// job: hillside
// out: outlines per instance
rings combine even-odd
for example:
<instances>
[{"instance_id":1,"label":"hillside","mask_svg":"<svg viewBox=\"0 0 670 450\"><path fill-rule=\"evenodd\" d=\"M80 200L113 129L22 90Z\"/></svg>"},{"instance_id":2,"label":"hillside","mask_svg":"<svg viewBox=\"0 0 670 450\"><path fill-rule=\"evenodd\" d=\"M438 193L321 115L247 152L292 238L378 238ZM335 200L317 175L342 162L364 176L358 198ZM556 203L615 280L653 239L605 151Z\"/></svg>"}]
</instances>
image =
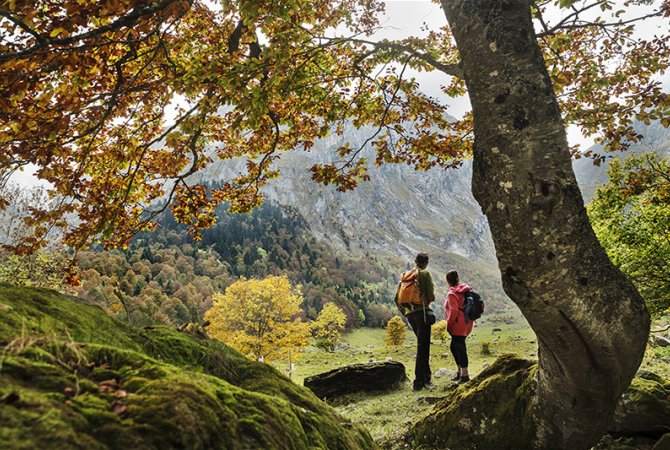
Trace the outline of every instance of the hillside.
<instances>
[{"instance_id":1,"label":"hillside","mask_svg":"<svg viewBox=\"0 0 670 450\"><path fill-rule=\"evenodd\" d=\"M0 360L0 439L3 449L61 448L66 449L146 449L154 448L225 449L261 448L268 449L300 449L310 447L337 449L375 448L370 435L357 425L347 423L308 390L294 384L270 366L248 360L223 344L203 338L197 327L182 332L166 327L135 328L110 318L97 308L49 290L21 288L0 285L0 341L4 347Z\"/></svg>"},{"instance_id":2,"label":"hillside","mask_svg":"<svg viewBox=\"0 0 670 450\"><path fill-rule=\"evenodd\" d=\"M317 142L309 152L299 151L283 154L277 165L282 173L280 179L271 181L263 191L269 199L284 207L294 208L306 221L312 234L318 239L326 241L337 250L346 255L373 254L384 260L397 261L395 271L403 270L411 264L416 252L427 251L431 256L430 270L437 281L437 298L444 299L447 290L444 275L450 268L459 270L462 279L479 288L491 303L501 305L508 302L502 291L493 244L485 217L471 193L471 162L467 160L461 168L451 170L433 169L427 172L417 171L406 165L387 165L380 167L369 164L370 181L361 183L354 191L339 193L331 186L321 186L311 180L309 169L313 163L333 161L334 149L348 140L354 148L363 144L372 131L364 128L359 130L348 128L342 136L331 136ZM215 163L196 179L205 182L215 182L231 178L243 170L243 161ZM372 161L371 151L366 148L361 154Z\"/></svg>"},{"instance_id":3,"label":"hillside","mask_svg":"<svg viewBox=\"0 0 670 450\"><path fill-rule=\"evenodd\" d=\"M158 230L142 233L124 250L102 252L92 251L82 252L79 256L82 283L77 295L93 300L112 314L138 325L157 323L177 325L192 321L199 322L210 305L213 293L221 292L240 277L255 278L286 274L294 286L300 284L304 299L303 317L310 320L315 319L325 303L334 302L346 313L348 327L385 325L395 307L392 303L395 287L395 274L388 268L394 264L373 254L350 255L335 251L327 241L314 239L305 220L295 210L268 203L245 215L231 215L219 208L219 221L211 228L203 231L201 241L196 241L187 234L187 227L177 224L169 213L163 216Z\"/></svg>"}]
</instances>

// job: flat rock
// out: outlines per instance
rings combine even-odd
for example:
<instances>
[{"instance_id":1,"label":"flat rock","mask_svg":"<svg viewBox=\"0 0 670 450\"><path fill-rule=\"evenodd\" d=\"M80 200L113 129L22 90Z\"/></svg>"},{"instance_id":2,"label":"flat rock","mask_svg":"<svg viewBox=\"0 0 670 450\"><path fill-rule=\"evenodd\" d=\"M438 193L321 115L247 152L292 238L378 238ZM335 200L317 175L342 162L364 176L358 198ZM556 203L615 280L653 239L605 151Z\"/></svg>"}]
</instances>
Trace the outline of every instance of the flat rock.
<instances>
[{"instance_id":1,"label":"flat rock","mask_svg":"<svg viewBox=\"0 0 670 450\"><path fill-rule=\"evenodd\" d=\"M398 388L407 378L404 365L396 361L386 361L357 364L340 367L336 369L309 377L304 380L304 386L310 389L321 399L330 399L352 393L384 391Z\"/></svg>"}]
</instances>

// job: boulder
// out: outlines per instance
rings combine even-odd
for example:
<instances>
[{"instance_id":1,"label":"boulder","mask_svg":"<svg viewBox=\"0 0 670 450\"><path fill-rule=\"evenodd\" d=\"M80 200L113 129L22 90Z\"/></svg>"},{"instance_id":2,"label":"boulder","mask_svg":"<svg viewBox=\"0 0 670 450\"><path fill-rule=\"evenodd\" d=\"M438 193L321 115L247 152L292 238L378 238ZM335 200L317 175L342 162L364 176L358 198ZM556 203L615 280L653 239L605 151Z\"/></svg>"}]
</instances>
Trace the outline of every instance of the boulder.
<instances>
[{"instance_id":1,"label":"boulder","mask_svg":"<svg viewBox=\"0 0 670 450\"><path fill-rule=\"evenodd\" d=\"M441 367L433 373L433 377L436 378L449 378L455 376L455 372L452 370L442 367Z\"/></svg>"},{"instance_id":2,"label":"boulder","mask_svg":"<svg viewBox=\"0 0 670 450\"><path fill-rule=\"evenodd\" d=\"M304 388L295 384L269 365L252 361L218 341L206 339L197 326L185 326L183 332L164 326L137 328L105 315L100 308L85 304L81 300L44 289L17 288L0 284L0 304L8 306L0 313L0 342L9 343L0 356L0 446L3 450L36 449L282 449L326 448L343 450L376 448L370 434L358 424L349 424L330 407Z\"/></svg>"},{"instance_id":3,"label":"boulder","mask_svg":"<svg viewBox=\"0 0 670 450\"><path fill-rule=\"evenodd\" d=\"M364 363L340 367L336 369L309 377L304 380L304 386L310 389L321 399L331 399L345 395L360 392L372 392L389 390L397 388L407 379L405 368L402 363L395 361Z\"/></svg>"},{"instance_id":4,"label":"boulder","mask_svg":"<svg viewBox=\"0 0 670 450\"><path fill-rule=\"evenodd\" d=\"M532 414L534 387L535 362L522 359L513 355L503 355L468 383L460 385L437 403L429 415L418 421L404 437L404 445L408 448L493 449L498 450L516 450L528 448L528 444L537 433L532 420L523 421L523 426L518 427L519 417Z\"/></svg>"},{"instance_id":5,"label":"boulder","mask_svg":"<svg viewBox=\"0 0 670 450\"><path fill-rule=\"evenodd\" d=\"M611 435L628 436L642 435L659 437L668 432L668 424L670 424L670 382L655 374L645 371L640 371L622 397L617 406L613 422L608 431Z\"/></svg>"},{"instance_id":6,"label":"boulder","mask_svg":"<svg viewBox=\"0 0 670 450\"><path fill-rule=\"evenodd\" d=\"M663 336L657 335L653 335L651 340L654 346L663 347L669 347L670 345L670 339Z\"/></svg>"}]
</instances>

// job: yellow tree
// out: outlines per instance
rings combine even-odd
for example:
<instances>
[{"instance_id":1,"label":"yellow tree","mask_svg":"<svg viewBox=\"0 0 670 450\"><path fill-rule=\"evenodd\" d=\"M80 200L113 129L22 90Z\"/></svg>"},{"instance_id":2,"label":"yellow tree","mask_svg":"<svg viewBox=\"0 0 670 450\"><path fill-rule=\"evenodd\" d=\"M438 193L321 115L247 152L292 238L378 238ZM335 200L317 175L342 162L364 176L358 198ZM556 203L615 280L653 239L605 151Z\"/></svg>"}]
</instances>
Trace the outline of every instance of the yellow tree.
<instances>
[{"instance_id":1,"label":"yellow tree","mask_svg":"<svg viewBox=\"0 0 670 450\"><path fill-rule=\"evenodd\" d=\"M327 350L332 351L339 340L346 322L346 316L342 310L335 303L327 303L322 309L313 325L315 335L323 344Z\"/></svg>"},{"instance_id":2,"label":"yellow tree","mask_svg":"<svg viewBox=\"0 0 670 450\"><path fill-rule=\"evenodd\" d=\"M407 327L403 321L399 316L395 316L388 321L386 329L386 337L385 342L387 346L397 346L402 344L405 340Z\"/></svg>"},{"instance_id":3,"label":"yellow tree","mask_svg":"<svg viewBox=\"0 0 670 450\"><path fill-rule=\"evenodd\" d=\"M207 329L212 336L222 341L253 359L261 359L265 361L276 359L286 350L305 347L310 333L309 325L303 322L298 316L303 298L299 287L292 287L286 276L271 276L261 280L243 278L229 286L223 294L214 294L213 305L205 314L205 320L210 322Z\"/></svg>"}]
</instances>

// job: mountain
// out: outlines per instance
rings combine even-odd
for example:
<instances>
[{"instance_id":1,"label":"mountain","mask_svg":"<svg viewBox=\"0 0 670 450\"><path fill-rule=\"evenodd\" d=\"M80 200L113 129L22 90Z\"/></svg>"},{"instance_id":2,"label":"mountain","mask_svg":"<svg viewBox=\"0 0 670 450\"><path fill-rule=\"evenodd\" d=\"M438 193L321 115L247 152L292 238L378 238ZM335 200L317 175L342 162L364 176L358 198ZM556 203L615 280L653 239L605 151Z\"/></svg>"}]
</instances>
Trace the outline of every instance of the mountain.
<instances>
[{"instance_id":1,"label":"mountain","mask_svg":"<svg viewBox=\"0 0 670 450\"><path fill-rule=\"evenodd\" d=\"M585 203L590 202L596 191L597 187L607 182L608 178L607 173L608 165L607 161L611 160L616 157L624 158L627 154L632 152L637 154L649 151L655 151L662 155L666 156L670 155L670 128L665 128L658 122L654 122L649 125L639 122L634 125L635 131L643 135L643 139L638 143L631 145L629 152L617 152L607 153L605 163L598 166L594 165L592 160L588 158L584 158L573 160L573 166ZM598 154L603 154L602 145L595 145L587 149Z\"/></svg>"},{"instance_id":2,"label":"mountain","mask_svg":"<svg viewBox=\"0 0 670 450\"><path fill-rule=\"evenodd\" d=\"M370 181L361 183L354 191L339 193L331 186L323 186L311 181L309 168L316 163L332 162L337 148L344 142L349 141L354 149L361 146L374 131L370 129L350 129L341 136L331 136L316 142L310 152L299 151L283 154L277 165L282 173L280 178L269 183L263 191L269 199L278 204L296 209L308 224L312 235L326 241L338 251L351 255L374 255L388 261L399 272L411 265L417 252L426 251L431 257L430 269L436 281L438 300L445 297L447 289L444 274L451 269L458 270L463 280L477 287L493 302L501 302L505 299L501 288L493 244L486 219L471 192L472 162L466 162L461 168L451 170L435 169L425 172L416 170L406 165L369 166ZM195 180L211 183L232 178L244 169L244 161L218 161ZM361 154L370 161L374 159L371 150L366 148Z\"/></svg>"}]
</instances>

